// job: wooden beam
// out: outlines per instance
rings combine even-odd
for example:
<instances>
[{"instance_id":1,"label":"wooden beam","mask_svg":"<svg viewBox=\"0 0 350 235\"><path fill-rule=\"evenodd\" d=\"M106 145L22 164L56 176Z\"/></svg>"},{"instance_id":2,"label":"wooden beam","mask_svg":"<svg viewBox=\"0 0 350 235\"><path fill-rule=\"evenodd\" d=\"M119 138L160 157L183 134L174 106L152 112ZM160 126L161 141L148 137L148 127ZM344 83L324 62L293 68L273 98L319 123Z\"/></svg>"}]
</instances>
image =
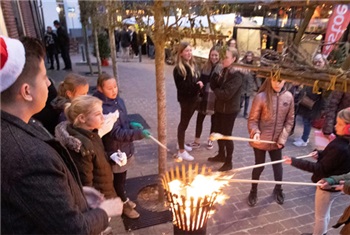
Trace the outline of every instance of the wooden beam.
<instances>
[{"instance_id":1,"label":"wooden beam","mask_svg":"<svg viewBox=\"0 0 350 235\"><path fill-rule=\"evenodd\" d=\"M306 15L302 22L302 24L299 29L295 37L294 42L293 40L294 45L299 45L300 42L302 37L304 34L307 27L308 26L311 19L313 15L316 8L316 5L313 5L309 7Z\"/></svg>"}]
</instances>

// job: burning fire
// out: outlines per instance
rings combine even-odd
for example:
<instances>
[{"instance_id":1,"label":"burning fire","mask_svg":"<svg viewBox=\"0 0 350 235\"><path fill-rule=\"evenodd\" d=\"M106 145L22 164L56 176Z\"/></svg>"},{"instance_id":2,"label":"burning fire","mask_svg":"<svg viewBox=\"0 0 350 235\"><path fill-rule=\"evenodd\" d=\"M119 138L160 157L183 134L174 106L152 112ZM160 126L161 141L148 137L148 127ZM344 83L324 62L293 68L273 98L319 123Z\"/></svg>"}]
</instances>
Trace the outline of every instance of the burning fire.
<instances>
[{"instance_id":1,"label":"burning fire","mask_svg":"<svg viewBox=\"0 0 350 235\"><path fill-rule=\"evenodd\" d=\"M183 165L180 173L179 167L166 173L165 177L163 177L163 185L167 194L167 198L170 203L173 214L174 221L176 226L183 230L190 231L195 231L202 227L206 224L208 218L213 212L213 204L218 203L223 204L228 197L222 193L222 188L227 185L229 181L224 179L218 175L212 174L209 169L204 168L203 166L200 174L198 172L198 164L192 170L192 165L189 164L187 171ZM227 179L232 177L228 176Z\"/></svg>"},{"instance_id":2,"label":"burning fire","mask_svg":"<svg viewBox=\"0 0 350 235\"><path fill-rule=\"evenodd\" d=\"M216 202L222 205L228 196L221 193L221 189L228 184L228 181L222 180L216 180L217 176L212 175L208 176L199 174L195 176L194 181L187 183L188 182L183 182L177 179L172 181L168 183L169 187L171 193L179 196L179 198L183 197L187 198L187 201L190 201L190 198L194 198L193 199L196 204L199 198L203 198L206 196L210 196L214 193L216 193Z\"/></svg>"}]
</instances>

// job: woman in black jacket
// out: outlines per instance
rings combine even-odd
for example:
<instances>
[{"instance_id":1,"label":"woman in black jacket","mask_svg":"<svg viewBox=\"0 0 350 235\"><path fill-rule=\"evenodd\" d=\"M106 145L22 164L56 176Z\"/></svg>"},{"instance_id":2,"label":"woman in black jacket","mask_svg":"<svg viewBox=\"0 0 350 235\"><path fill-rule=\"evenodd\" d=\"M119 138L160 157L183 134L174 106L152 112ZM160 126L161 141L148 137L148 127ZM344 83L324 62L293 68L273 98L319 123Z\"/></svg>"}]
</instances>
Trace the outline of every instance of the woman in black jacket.
<instances>
[{"instance_id":1,"label":"woman in black jacket","mask_svg":"<svg viewBox=\"0 0 350 235\"><path fill-rule=\"evenodd\" d=\"M223 68L219 74L214 74L213 78L210 82L210 86L216 96L215 107L214 109L215 113L215 125L214 132L216 132L225 135L232 135L232 132L235 120L240 110L240 100L243 78L243 74L239 71L233 68L233 63L240 57L236 48L226 49L225 57L222 62ZM232 169L232 158L234 147L233 140L218 140L219 152L215 157L208 158L208 161L225 162L223 166L218 171L227 171Z\"/></svg>"},{"instance_id":2,"label":"woman in black jacket","mask_svg":"<svg viewBox=\"0 0 350 235\"><path fill-rule=\"evenodd\" d=\"M191 162L194 158L186 151L190 151L193 149L191 147L185 146L185 133L191 118L193 115L197 107L199 99L199 93L203 86L203 82L199 80L199 75L195 61L192 55L192 49L189 43L185 42L180 42L177 55L177 62L175 67L173 71L173 75L175 83L177 90L177 99L180 104L181 111L181 115L180 122L178 126L178 134L177 134L179 149L177 156L179 161L183 159Z\"/></svg>"}]
</instances>

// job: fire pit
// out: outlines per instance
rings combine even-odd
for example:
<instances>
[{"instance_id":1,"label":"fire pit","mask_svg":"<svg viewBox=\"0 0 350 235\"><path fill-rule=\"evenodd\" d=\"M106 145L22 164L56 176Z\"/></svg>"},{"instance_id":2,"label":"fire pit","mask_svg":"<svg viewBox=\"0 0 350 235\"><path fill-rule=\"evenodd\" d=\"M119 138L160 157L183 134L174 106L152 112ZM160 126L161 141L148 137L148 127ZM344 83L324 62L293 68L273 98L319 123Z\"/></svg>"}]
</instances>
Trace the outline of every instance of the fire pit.
<instances>
[{"instance_id":1,"label":"fire pit","mask_svg":"<svg viewBox=\"0 0 350 235\"><path fill-rule=\"evenodd\" d=\"M174 234L206 234L207 223L208 219L213 211L213 205L217 202L219 203L224 201L228 197L221 193L221 188L229 183L228 181L215 179L219 176L211 173L211 169L204 167L199 168L198 164L194 165L190 164L188 166L182 165L180 170L179 166L169 171L162 177L162 182L166 195L167 201L168 201L172 211L174 228Z\"/></svg>"}]
</instances>

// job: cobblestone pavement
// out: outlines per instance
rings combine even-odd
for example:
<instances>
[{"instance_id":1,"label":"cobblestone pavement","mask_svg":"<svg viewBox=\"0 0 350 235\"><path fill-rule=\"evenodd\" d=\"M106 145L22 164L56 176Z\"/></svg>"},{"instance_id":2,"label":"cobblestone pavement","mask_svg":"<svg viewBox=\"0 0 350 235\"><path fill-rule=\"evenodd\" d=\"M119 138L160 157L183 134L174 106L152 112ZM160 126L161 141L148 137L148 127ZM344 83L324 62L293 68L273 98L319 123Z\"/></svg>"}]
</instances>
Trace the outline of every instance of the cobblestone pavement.
<instances>
[{"instance_id":1,"label":"cobblestone pavement","mask_svg":"<svg viewBox=\"0 0 350 235\"><path fill-rule=\"evenodd\" d=\"M223 190L230 198L222 205L217 205L215 214L210 218L208 223L207 234L299 234L305 232L312 232L314 217L314 201L315 187L305 186L284 185L285 202L282 206L275 202L272 196L273 184L259 184L258 191L258 204L252 208L247 205L247 198L250 188L250 184L238 183L232 183ZM150 126L152 135L157 136L157 114L154 60L150 60L144 56L140 64L137 57L126 63L118 61L118 67L120 94L125 101L129 114L140 113ZM145 139L135 143L136 149L136 165L128 171L128 178L157 174L158 170L157 157L158 146L151 140ZM172 152L176 152L176 140L177 126L179 122L179 105L176 99L176 90L172 75L173 66L166 66L165 70L167 105L167 143ZM204 127L201 142L202 146L198 149L190 152L195 158L194 162L207 165L215 171L220 167L222 163L213 163L207 162L207 158L215 155L217 150L217 143L214 144L214 149L208 151L205 147L210 126L210 119L208 116L204 122ZM113 218L111 223L114 234L173 234L172 223L167 223L129 232L125 231L121 218ZM232 167L237 168L254 164L254 157L252 148L245 142L234 141L235 148ZM283 155L296 156L305 155L314 149L313 133L311 134L309 147L298 147L292 146L293 138L302 134L302 121L298 119L294 135L290 137L283 151ZM332 205L329 235L338 234L339 230L330 228L335 222L349 203L349 196L343 195ZM297 169L288 165L284 165L284 181L310 182L311 174ZM248 137L246 119L240 114L236 120L233 132L234 136ZM83 73L88 71L88 67L74 64L81 60L81 55L72 55L73 72ZM192 119L186 134L186 142L194 141L196 113ZM48 71L48 75L57 83L62 80L67 73L63 71ZM273 180L272 166L267 166L261 176L261 180ZM251 170L236 173L235 178L251 179ZM91 86L96 86L96 75L88 78ZM167 162L168 169L176 164L169 155ZM103 67L103 71L112 74L112 67Z\"/></svg>"}]
</instances>

